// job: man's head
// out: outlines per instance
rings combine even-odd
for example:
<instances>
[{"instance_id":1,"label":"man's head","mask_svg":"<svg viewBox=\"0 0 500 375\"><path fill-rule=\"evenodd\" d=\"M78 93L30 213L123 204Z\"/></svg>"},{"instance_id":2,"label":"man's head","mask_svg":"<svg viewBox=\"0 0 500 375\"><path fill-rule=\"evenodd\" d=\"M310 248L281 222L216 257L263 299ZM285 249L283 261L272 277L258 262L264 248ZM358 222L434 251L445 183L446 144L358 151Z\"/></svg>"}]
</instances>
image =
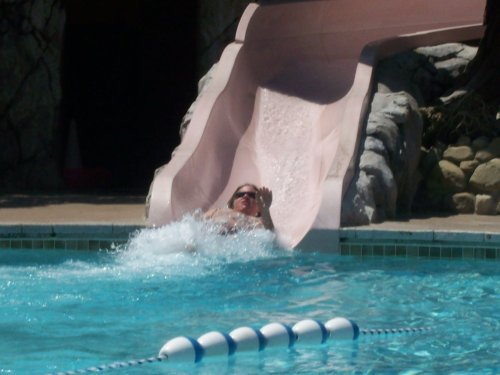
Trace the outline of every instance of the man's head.
<instances>
[{"instance_id":1,"label":"man's head","mask_svg":"<svg viewBox=\"0 0 500 375\"><path fill-rule=\"evenodd\" d=\"M228 202L228 207L242 213L247 215L256 217L260 216L260 211L258 203L257 205L258 193L259 195L257 186L250 184L243 184L237 188Z\"/></svg>"}]
</instances>

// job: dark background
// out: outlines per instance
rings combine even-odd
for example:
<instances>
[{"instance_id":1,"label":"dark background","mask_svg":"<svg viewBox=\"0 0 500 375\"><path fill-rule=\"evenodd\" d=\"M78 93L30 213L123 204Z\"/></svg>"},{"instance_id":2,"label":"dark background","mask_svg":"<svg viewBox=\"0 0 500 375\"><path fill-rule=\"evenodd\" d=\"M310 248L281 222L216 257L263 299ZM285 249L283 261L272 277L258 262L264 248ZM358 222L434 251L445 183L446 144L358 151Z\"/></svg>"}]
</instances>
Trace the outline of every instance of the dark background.
<instances>
[{"instance_id":1,"label":"dark background","mask_svg":"<svg viewBox=\"0 0 500 375\"><path fill-rule=\"evenodd\" d=\"M82 186L87 189L106 188L147 191L155 169L169 161L172 152L179 142L179 127L182 117L196 97L197 74L196 56L197 16L196 1L136 0L69 0L64 3L66 11L66 19L62 63L62 85L63 89L62 120L64 131L62 142L66 142L70 122L76 122L82 167L86 172Z\"/></svg>"}]
</instances>

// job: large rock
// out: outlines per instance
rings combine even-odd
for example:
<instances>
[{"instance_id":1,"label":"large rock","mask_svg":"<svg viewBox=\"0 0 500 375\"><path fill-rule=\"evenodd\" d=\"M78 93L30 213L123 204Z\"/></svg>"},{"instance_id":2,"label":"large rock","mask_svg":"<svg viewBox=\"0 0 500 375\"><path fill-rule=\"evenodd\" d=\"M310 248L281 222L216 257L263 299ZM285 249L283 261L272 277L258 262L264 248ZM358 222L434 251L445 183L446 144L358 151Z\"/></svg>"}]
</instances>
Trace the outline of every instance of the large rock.
<instances>
[{"instance_id":1,"label":"large rock","mask_svg":"<svg viewBox=\"0 0 500 375\"><path fill-rule=\"evenodd\" d=\"M401 215L409 215L420 176L418 165L420 158L421 148L422 119L417 110L417 103L413 97L404 91L395 93L376 93L373 98L371 108L372 110L367 120L366 137L362 144L359 168L361 169L355 176L343 200L341 221L343 225L356 225L373 222L395 217L397 213Z\"/></svg>"},{"instance_id":2,"label":"large rock","mask_svg":"<svg viewBox=\"0 0 500 375\"><path fill-rule=\"evenodd\" d=\"M369 176L363 171L358 171L353 179L352 186L348 190L342 205L341 214L341 226L350 226L365 225L370 223L379 221L380 214L377 211L375 200L373 195L375 180L375 176Z\"/></svg>"},{"instance_id":3,"label":"large rock","mask_svg":"<svg viewBox=\"0 0 500 375\"><path fill-rule=\"evenodd\" d=\"M475 209L475 213L479 215L495 215L496 213L497 203L495 199L490 195L483 194L479 194L476 196Z\"/></svg>"},{"instance_id":4,"label":"large rock","mask_svg":"<svg viewBox=\"0 0 500 375\"><path fill-rule=\"evenodd\" d=\"M415 71L412 80L418 84L426 103L431 103L437 98L443 95L454 81L457 76L461 74L472 59L478 48L459 43L449 43L435 46L420 47L415 50L415 53L425 57L425 64L421 64L419 69Z\"/></svg>"},{"instance_id":5,"label":"large rock","mask_svg":"<svg viewBox=\"0 0 500 375\"><path fill-rule=\"evenodd\" d=\"M428 85L427 89L433 85L444 86L452 84L453 80L457 77L462 74L466 67L476 54L477 49L478 48L459 43L448 43L435 46L420 47L415 50L417 53L426 56L428 61L436 71L428 82L422 82Z\"/></svg>"},{"instance_id":6,"label":"large rock","mask_svg":"<svg viewBox=\"0 0 500 375\"><path fill-rule=\"evenodd\" d=\"M476 152L475 159L476 159L481 162L486 162L494 158L499 158L500 156L500 137L497 137L492 140L487 146L480 149Z\"/></svg>"},{"instance_id":7,"label":"large rock","mask_svg":"<svg viewBox=\"0 0 500 375\"><path fill-rule=\"evenodd\" d=\"M457 193L452 196L452 200L453 208L456 212L465 214L468 213L475 213L475 195L471 193L465 192L461 193Z\"/></svg>"},{"instance_id":8,"label":"large rock","mask_svg":"<svg viewBox=\"0 0 500 375\"><path fill-rule=\"evenodd\" d=\"M431 172L426 184L429 191L443 194L450 193L451 194L464 191L466 186L465 176L462 170L454 164L446 160L441 160L434 168Z\"/></svg>"},{"instance_id":9,"label":"large rock","mask_svg":"<svg viewBox=\"0 0 500 375\"><path fill-rule=\"evenodd\" d=\"M480 165L476 168L469 181L469 186L472 191L480 193L486 193L499 194L500 190L500 158L495 158L486 163Z\"/></svg>"},{"instance_id":10,"label":"large rock","mask_svg":"<svg viewBox=\"0 0 500 375\"><path fill-rule=\"evenodd\" d=\"M472 60L477 52L477 48L460 43L446 43L440 45L432 46L428 46L420 47L416 48L416 52L426 56L437 64L439 62L448 61L452 59L458 58L462 60L466 60L465 64ZM462 63L462 67L464 66Z\"/></svg>"},{"instance_id":11,"label":"large rock","mask_svg":"<svg viewBox=\"0 0 500 375\"><path fill-rule=\"evenodd\" d=\"M438 148L434 146L428 149L422 148L421 150L421 154L420 169L423 175L427 176L442 158L442 151Z\"/></svg>"},{"instance_id":12,"label":"large rock","mask_svg":"<svg viewBox=\"0 0 500 375\"><path fill-rule=\"evenodd\" d=\"M382 207L386 217L391 218L395 217L396 212L397 188L395 180L391 170L382 156L372 151L367 151L362 154L359 167L363 171L368 175L374 175L376 181L374 190L375 204Z\"/></svg>"},{"instance_id":13,"label":"large rock","mask_svg":"<svg viewBox=\"0 0 500 375\"><path fill-rule=\"evenodd\" d=\"M396 93L392 94L383 94L386 100L381 101L385 104L380 110L383 115L391 120L395 123L399 125L406 123L410 114L410 97L402 93ZM377 102L381 96L380 94L376 94L374 98L373 105L377 108L376 106Z\"/></svg>"},{"instance_id":14,"label":"large rock","mask_svg":"<svg viewBox=\"0 0 500 375\"><path fill-rule=\"evenodd\" d=\"M392 120L386 117L382 113L376 112L372 112L369 116L366 131L367 136L372 136L381 140L388 152L390 162L396 160L398 152L401 147L401 141L399 135L399 128Z\"/></svg>"},{"instance_id":15,"label":"large rock","mask_svg":"<svg viewBox=\"0 0 500 375\"><path fill-rule=\"evenodd\" d=\"M379 139L372 136L367 136L364 143L364 149L367 151L372 151L382 156L387 160L389 156L386 148L385 147L383 142Z\"/></svg>"},{"instance_id":16,"label":"large rock","mask_svg":"<svg viewBox=\"0 0 500 375\"><path fill-rule=\"evenodd\" d=\"M372 103L372 112L368 120L367 129L367 142L365 142L365 150L372 150L384 156L394 176L396 182L398 194L397 199L397 211L402 214L409 214L419 180L418 165L420 158L421 137L423 125L416 100L406 92L397 92L395 93L375 93ZM373 141L368 142L369 138L380 139L387 152L381 152L377 144Z\"/></svg>"},{"instance_id":17,"label":"large rock","mask_svg":"<svg viewBox=\"0 0 500 375\"><path fill-rule=\"evenodd\" d=\"M479 161L475 160L465 160L467 161L462 161L460 164L460 168L464 173L465 174L467 181L479 164Z\"/></svg>"},{"instance_id":18,"label":"large rock","mask_svg":"<svg viewBox=\"0 0 500 375\"><path fill-rule=\"evenodd\" d=\"M452 162L455 164L460 165L460 162L474 159L474 153L472 149L468 146L450 146L444 151L443 156L444 159Z\"/></svg>"}]
</instances>

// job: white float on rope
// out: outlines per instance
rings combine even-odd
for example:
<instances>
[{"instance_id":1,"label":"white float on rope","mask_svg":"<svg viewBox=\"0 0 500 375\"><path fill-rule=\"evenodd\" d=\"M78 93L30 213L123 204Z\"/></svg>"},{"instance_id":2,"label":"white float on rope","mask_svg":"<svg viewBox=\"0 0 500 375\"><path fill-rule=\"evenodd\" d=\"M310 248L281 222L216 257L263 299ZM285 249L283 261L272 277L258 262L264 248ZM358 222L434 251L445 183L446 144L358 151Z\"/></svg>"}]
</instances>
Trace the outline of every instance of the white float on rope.
<instances>
[{"instance_id":1,"label":"white float on rope","mask_svg":"<svg viewBox=\"0 0 500 375\"><path fill-rule=\"evenodd\" d=\"M351 320L341 317L336 317L326 322L325 326L329 333L331 338L336 340L338 339L342 340L349 339L356 340L359 336L360 329L357 324Z\"/></svg>"},{"instance_id":2,"label":"white float on rope","mask_svg":"<svg viewBox=\"0 0 500 375\"><path fill-rule=\"evenodd\" d=\"M199 337L197 341L203 349L203 356L205 357L223 355L227 355L229 356L235 353L236 345L232 337L227 334L220 332L216 331L212 331L205 334Z\"/></svg>"},{"instance_id":3,"label":"white float on rope","mask_svg":"<svg viewBox=\"0 0 500 375\"><path fill-rule=\"evenodd\" d=\"M217 356L231 356L237 352L250 351L258 352L270 347L279 347L292 348L295 344L300 345L324 344L327 340L356 340L361 334L366 336L373 335L414 333L428 331L430 327L417 327L390 329L360 329L354 321L339 316L328 321L324 324L312 319L304 319L291 327L282 323L270 323L264 326L259 330L249 327L240 327L235 329L228 334L217 331L212 331L202 335L197 340L187 336L181 336L171 339L164 344L157 356L143 359L129 360L125 362L117 362L76 371L60 372L51 375L69 375L90 373L136 366L148 363L161 362L166 360L176 362L189 362L196 363L201 361L204 357Z\"/></svg>"},{"instance_id":4,"label":"white float on rope","mask_svg":"<svg viewBox=\"0 0 500 375\"><path fill-rule=\"evenodd\" d=\"M248 327L237 328L228 334L216 331L206 333L196 340L183 336L169 340L160 350L159 355L169 357L174 356L176 360L184 360L192 362L199 362L204 357L220 355L230 356L237 352L246 351L252 351L257 352L269 347L281 347L290 348L297 344L303 345L324 344L328 339L341 340L357 340L360 330L356 323L351 320L339 317L330 320L325 324L313 319L306 319L298 322L292 327L286 324L275 322L267 324L258 330Z\"/></svg>"},{"instance_id":5,"label":"white float on rope","mask_svg":"<svg viewBox=\"0 0 500 375\"><path fill-rule=\"evenodd\" d=\"M323 344L328 338L330 334L324 324L318 321L311 319L307 319L300 321L293 326L292 329L295 334L297 338L297 344L304 344L308 345L315 344Z\"/></svg>"},{"instance_id":6,"label":"white float on rope","mask_svg":"<svg viewBox=\"0 0 500 375\"><path fill-rule=\"evenodd\" d=\"M239 327L229 333L235 343L238 352L247 351L260 351L264 349L266 345L266 339L260 331L250 327Z\"/></svg>"},{"instance_id":7,"label":"white float on rope","mask_svg":"<svg viewBox=\"0 0 500 375\"><path fill-rule=\"evenodd\" d=\"M189 362L199 362L203 357L203 347L199 343L199 342L192 338L184 336L180 336L167 341L163 346L160 351L160 356L166 356L170 361Z\"/></svg>"},{"instance_id":8,"label":"white float on rope","mask_svg":"<svg viewBox=\"0 0 500 375\"><path fill-rule=\"evenodd\" d=\"M262 327L260 330L266 341L266 347L280 347L278 346L287 347L292 347L296 341L296 337L291 327L285 324L276 322L274 323L270 323Z\"/></svg>"}]
</instances>

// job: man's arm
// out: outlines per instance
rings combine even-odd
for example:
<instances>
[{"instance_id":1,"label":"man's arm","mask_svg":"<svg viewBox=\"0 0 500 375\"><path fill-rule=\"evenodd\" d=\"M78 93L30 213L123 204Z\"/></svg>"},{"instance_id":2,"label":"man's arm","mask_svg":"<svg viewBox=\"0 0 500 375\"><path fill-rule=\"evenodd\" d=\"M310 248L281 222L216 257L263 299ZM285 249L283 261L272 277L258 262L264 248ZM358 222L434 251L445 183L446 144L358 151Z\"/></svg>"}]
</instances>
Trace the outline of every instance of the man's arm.
<instances>
[{"instance_id":1,"label":"man's arm","mask_svg":"<svg viewBox=\"0 0 500 375\"><path fill-rule=\"evenodd\" d=\"M261 217L261 219L265 229L274 230L274 224L271 217L270 212L270 207L272 203L272 191L266 187L261 187L258 192L257 202L259 206Z\"/></svg>"}]
</instances>

